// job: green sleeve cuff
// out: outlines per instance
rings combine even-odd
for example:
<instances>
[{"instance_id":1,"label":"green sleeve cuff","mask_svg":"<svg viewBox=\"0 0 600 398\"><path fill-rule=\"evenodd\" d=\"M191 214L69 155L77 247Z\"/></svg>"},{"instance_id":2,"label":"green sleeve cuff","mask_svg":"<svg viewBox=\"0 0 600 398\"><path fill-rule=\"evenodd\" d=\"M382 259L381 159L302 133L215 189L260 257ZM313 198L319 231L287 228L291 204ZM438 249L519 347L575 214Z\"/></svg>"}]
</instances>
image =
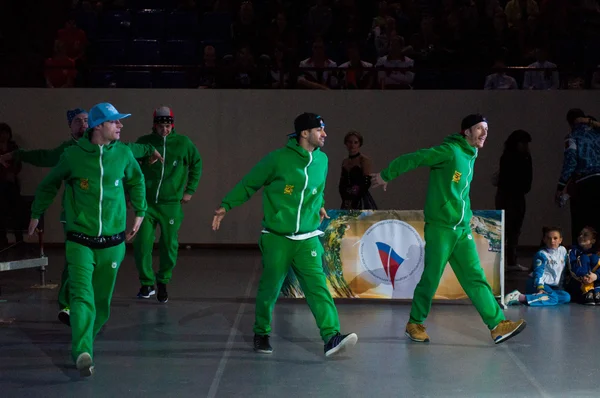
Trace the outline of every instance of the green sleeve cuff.
<instances>
[{"instance_id":1,"label":"green sleeve cuff","mask_svg":"<svg viewBox=\"0 0 600 398\"><path fill-rule=\"evenodd\" d=\"M390 179L387 172L387 169L385 169L380 172L380 175L383 181L387 183Z\"/></svg>"}]
</instances>

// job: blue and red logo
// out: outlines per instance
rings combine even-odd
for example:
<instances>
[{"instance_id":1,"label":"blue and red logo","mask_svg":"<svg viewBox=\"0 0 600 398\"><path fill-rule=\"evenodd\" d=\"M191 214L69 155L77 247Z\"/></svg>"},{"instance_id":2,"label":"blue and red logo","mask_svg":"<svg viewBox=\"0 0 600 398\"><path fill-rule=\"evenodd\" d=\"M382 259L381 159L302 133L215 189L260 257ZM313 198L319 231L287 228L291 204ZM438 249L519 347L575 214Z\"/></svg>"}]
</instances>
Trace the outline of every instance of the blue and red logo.
<instances>
[{"instance_id":1,"label":"blue and red logo","mask_svg":"<svg viewBox=\"0 0 600 398\"><path fill-rule=\"evenodd\" d=\"M395 287L395 280L396 274L398 270L404 261L404 259L394 251L392 247L385 243L381 242L376 242L377 249L385 272L387 276L390 280L393 288Z\"/></svg>"},{"instance_id":2,"label":"blue and red logo","mask_svg":"<svg viewBox=\"0 0 600 398\"><path fill-rule=\"evenodd\" d=\"M369 227L361 237L359 249L359 262L369 274L369 281L377 287L372 288L375 291L386 285L391 289L391 294L388 290L385 294L398 297L412 297L413 292L424 266L424 242L416 230L409 223L396 219L386 219L377 222ZM382 294L383 290L377 293Z\"/></svg>"}]
</instances>

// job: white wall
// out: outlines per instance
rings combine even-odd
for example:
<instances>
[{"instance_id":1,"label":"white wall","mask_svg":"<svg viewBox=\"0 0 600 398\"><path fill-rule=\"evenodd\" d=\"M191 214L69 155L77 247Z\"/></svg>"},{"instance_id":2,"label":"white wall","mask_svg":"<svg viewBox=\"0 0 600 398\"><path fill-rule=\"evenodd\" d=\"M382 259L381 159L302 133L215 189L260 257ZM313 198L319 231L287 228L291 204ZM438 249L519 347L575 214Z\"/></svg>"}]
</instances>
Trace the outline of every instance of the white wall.
<instances>
[{"instance_id":1,"label":"white wall","mask_svg":"<svg viewBox=\"0 0 600 398\"><path fill-rule=\"evenodd\" d=\"M469 113L481 112L488 116L490 124L489 138L477 161L471 196L473 209L493 209L495 190L489 180L497 166L504 140L513 130L521 128L530 132L533 138L534 179L521 241L521 245L538 245L542 224L558 224L570 231L569 210L557 208L552 201L562 162L563 139L568 130L564 115L570 107L580 107L590 114L599 115L599 93L594 91L512 92L462 91L253 91L86 89L0 89L0 120L11 124L18 145L26 149L51 148L68 138L65 110L80 106L88 109L96 103L109 101L120 111L134 114L124 122L122 141L132 141L151 130L153 108L164 104L174 108L177 131L190 136L197 145L203 158L204 168L198 191L192 202L185 207L186 217L180 234L182 243L256 243L262 215L260 193L244 206L233 210L225 219L220 232L212 233L210 226L213 212L223 195L267 152L285 144L286 134L292 131L294 117L305 110L323 115L327 125L328 140L324 149L331 162L326 198L329 207L338 207L340 201L337 188L342 160L346 155L342 137L350 128L360 131L365 137L364 153L372 157L377 171L400 154L441 143L445 136L458 130L462 117ZM423 209L428 175L424 168L402 176L390 185L386 193L378 190L372 193L381 208L406 209ZM47 242L62 242L62 231L58 222L60 196L47 214ZM24 194L34 194L36 185L49 170L25 165L22 176Z\"/></svg>"}]
</instances>

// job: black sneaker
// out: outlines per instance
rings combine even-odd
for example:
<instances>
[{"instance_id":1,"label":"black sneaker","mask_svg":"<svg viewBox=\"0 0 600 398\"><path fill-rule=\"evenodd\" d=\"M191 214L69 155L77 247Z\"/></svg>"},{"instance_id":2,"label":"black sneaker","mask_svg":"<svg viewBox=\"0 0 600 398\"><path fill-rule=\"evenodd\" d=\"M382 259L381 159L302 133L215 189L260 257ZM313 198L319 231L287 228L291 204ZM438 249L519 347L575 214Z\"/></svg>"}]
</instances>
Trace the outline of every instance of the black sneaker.
<instances>
[{"instance_id":1,"label":"black sneaker","mask_svg":"<svg viewBox=\"0 0 600 398\"><path fill-rule=\"evenodd\" d=\"M254 338L254 351L257 352L265 354L270 354L274 351L273 350L269 342L269 335L256 335L255 333Z\"/></svg>"},{"instance_id":2,"label":"black sneaker","mask_svg":"<svg viewBox=\"0 0 600 398\"><path fill-rule=\"evenodd\" d=\"M59 321L68 326L70 326L70 309L69 307L65 307L59 312L58 317Z\"/></svg>"},{"instance_id":3,"label":"black sneaker","mask_svg":"<svg viewBox=\"0 0 600 398\"><path fill-rule=\"evenodd\" d=\"M593 291L589 291L585 294L583 302L584 305L596 305L595 298L594 300L594 295Z\"/></svg>"},{"instance_id":4,"label":"black sneaker","mask_svg":"<svg viewBox=\"0 0 600 398\"><path fill-rule=\"evenodd\" d=\"M358 339L357 334L353 333L345 335L341 335L339 332L334 336L333 336L325 346L324 350L326 357L336 354L344 350L345 348L354 346Z\"/></svg>"},{"instance_id":5,"label":"black sneaker","mask_svg":"<svg viewBox=\"0 0 600 398\"><path fill-rule=\"evenodd\" d=\"M594 294L594 300L596 305L600 305L600 291L596 291Z\"/></svg>"},{"instance_id":6,"label":"black sneaker","mask_svg":"<svg viewBox=\"0 0 600 398\"><path fill-rule=\"evenodd\" d=\"M156 293L154 287L155 286L142 286L137 296L139 298L149 299L148 298Z\"/></svg>"},{"instance_id":7,"label":"black sneaker","mask_svg":"<svg viewBox=\"0 0 600 398\"><path fill-rule=\"evenodd\" d=\"M168 300L168 294L166 288L166 284L158 283L157 285L158 291L157 296L157 300L161 303L166 303Z\"/></svg>"}]
</instances>

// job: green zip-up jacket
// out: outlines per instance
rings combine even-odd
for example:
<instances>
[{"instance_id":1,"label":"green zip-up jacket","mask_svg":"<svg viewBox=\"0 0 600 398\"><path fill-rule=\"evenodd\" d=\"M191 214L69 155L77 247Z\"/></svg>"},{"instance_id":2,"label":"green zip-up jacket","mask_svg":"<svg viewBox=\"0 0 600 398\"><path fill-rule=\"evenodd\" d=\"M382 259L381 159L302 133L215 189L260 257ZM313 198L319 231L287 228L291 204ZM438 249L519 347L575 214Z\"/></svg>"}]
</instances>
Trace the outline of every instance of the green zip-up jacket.
<instances>
[{"instance_id":1,"label":"green zip-up jacket","mask_svg":"<svg viewBox=\"0 0 600 398\"><path fill-rule=\"evenodd\" d=\"M15 160L30 164L39 167L55 167L58 163L61 156L65 149L77 144L77 140L73 138L65 141L57 147L52 149L25 150L21 149L17 150L14 155ZM150 145L142 145L135 143L122 143L128 146L136 159L140 159L151 156L154 152L155 148Z\"/></svg>"},{"instance_id":2,"label":"green zip-up jacket","mask_svg":"<svg viewBox=\"0 0 600 398\"><path fill-rule=\"evenodd\" d=\"M227 211L246 202L256 192L263 186L263 226L267 231L280 235L288 236L299 235L316 231L320 225L320 210L324 205L324 193L328 168L328 160L327 155L317 148L312 152L308 152L299 145L294 137L288 141L286 146L270 153L261 160L225 197L220 205Z\"/></svg>"},{"instance_id":3,"label":"green zip-up jacket","mask_svg":"<svg viewBox=\"0 0 600 398\"><path fill-rule=\"evenodd\" d=\"M431 168L426 202L424 212L426 222L435 225L452 228L469 228L472 215L469 194L474 171L474 165L478 152L476 148L469 145L464 137L460 133L447 136L442 145L418 151L400 156L391 162L388 167L381 172L381 178L386 182L393 180L401 174L422 166L426 166Z\"/></svg>"},{"instance_id":4,"label":"green zip-up jacket","mask_svg":"<svg viewBox=\"0 0 600 398\"><path fill-rule=\"evenodd\" d=\"M147 208L145 197L144 177L138 164L129 148L118 141L103 146L91 144L87 134L74 145L65 150L58 164L44 179L37 188L31 212L34 219L39 219L53 201L63 181L65 182L64 206L66 214L66 232L77 232L90 236L110 236L126 231L126 212L125 189L129 194L131 202L137 216L143 217Z\"/></svg>"},{"instance_id":5,"label":"green zip-up jacket","mask_svg":"<svg viewBox=\"0 0 600 398\"><path fill-rule=\"evenodd\" d=\"M151 205L180 203L184 194L194 194L198 186L202 171L202 159L195 145L188 137L179 134L173 129L170 134L164 137L154 132L139 138L136 143L152 145L164 157L164 163L157 162L151 165L144 162L141 167L145 177L147 201Z\"/></svg>"},{"instance_id":6,"label":"green zip-up jacket","mask_svg":"<svg viewBox=\"0 0 600 398\"><path fill-rule=\"evenodd\" d=\"M39 167L55 167L58 163L64 151L68 148L77 144L78 141L73 138L71 138L53 149L25 150L20 149L15 152L15 159ZM120 145L125 145L130 148L131 151L135 159L142 159L150 156L154 153L155 149L152 145L147 144L147 145L135 143L124 143L119 141ZM66 215L63 208L61 212L60 219L61 222L65 222Z\"/></svg>"}]
</instances>

